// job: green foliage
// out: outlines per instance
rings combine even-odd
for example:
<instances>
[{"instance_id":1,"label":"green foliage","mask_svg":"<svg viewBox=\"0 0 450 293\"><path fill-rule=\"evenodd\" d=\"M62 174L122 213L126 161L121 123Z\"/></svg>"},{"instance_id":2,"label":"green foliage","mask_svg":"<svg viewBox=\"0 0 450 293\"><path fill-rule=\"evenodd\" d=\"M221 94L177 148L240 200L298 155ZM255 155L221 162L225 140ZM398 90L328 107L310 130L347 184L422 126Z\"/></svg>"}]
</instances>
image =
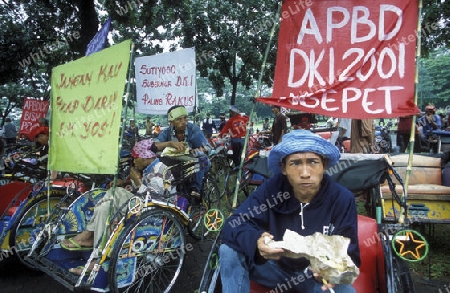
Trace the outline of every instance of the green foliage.
<instances>
[{"instance_id":1,"label":"green foliage","mask_svg":"<svg viewBox=\"0 0 450 293\"><path fill-rule=\"evenodd\" d=\"M431 52L428 58L421 59L419 63L419 78L418 97L419 95L418 104L419 108L424 109L425 106L430 103L434 103L438 108L440 107L444 108L449 105L450 91L450 51L445 49L439 49Z\"/></svg>"},{"instance_id":2,"label":"green foliage","mask_svg":"<svg viewBox=\"0 0 450 293\"><path fill-rule=\"evenodd\" d=\"M422 45L421 47L422 55L426 57L436 48L449 48L450 43L450 31L448 28L450 24L450 1L423 0L423 10L421 26L422 34Z\"/></svg>"},{"instance_id":3,"label":"green foliage","mask_svg":"<svg viewBox=\"0 0 450 293\"><path fill-rule=\"evenodd\" d=\"M183 20L182 35L182 47L196 47L197 54L208 53L209 58L204 59L197 65L202 77L208 77L218 96L222 96L226 83L231 85L231 104L237 104L238 83L247 89L254 88L254 81L259 78L264 53L269 40L270 30L274 23L278 23L279 19L275 14L277 8L273 1L266 0L262 1L251 0L243 1L230 0L220 1L208 1L194 0L189 7L190 11ZM272 85L273 68L275 63L276 37L272 42L271 50L268 58L269 70L265 69L262 81L269 86Z\"/></svg>"},{"instance_id":4,"label":"green foliage","mask_svg":"<svg viewBox=\"0 0 450 293\"><path fill-rule=\"evenodd\" d=\"M0 85L8 84L10 88L26 88L30 96L48 98L51 72L52 68L83 56L86 46L100 26L110 15L113 19L111 36L114 44L131 38L136 46L136 56L150 55L180 48L195 47L197 52L197 68L200 76L209 79L209 87L199 93L205 97L213 98L220 104L216 108L227 106L223 101L240 106L248 113L251 108L250 98L254 96L271 27L279 22L279 16L275 15L277 3L269 0L225 0L221 1L181 0L107 0L103 1L85 0L64 1L44 0L0 0ZM431 56L421 64L420 98L436 101L447 101L449 88L446 82L448 79L444 65L448 63L447 57L434 53L435 48L447 49L450 32L447 28L450 18L450 1L425 0L423 4L422 39L422 56ZM262 78L262 84L270 89L273 82L277 45L276 30ZM22 99L24 94L2 91L2 97L9 98L18 105L16 99ZM262 106L263 115L258 111L258 116L271 116L266 106ZM204 108L208 108L211 100L206 98ZM434 63L429 58L437 59ZM211 106L211 111L218 112Z\"/></svg>"}]
</instances>

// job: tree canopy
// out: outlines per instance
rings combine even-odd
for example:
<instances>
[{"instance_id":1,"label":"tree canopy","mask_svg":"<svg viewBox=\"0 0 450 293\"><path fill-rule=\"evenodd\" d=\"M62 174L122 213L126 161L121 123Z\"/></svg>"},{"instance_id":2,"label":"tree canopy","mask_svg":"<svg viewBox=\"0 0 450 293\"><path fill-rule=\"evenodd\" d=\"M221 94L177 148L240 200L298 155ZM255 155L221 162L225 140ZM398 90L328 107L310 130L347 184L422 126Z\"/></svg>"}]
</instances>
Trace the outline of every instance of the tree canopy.
<instances>
[{"instance_id":1,"label":"tree canopy","mask_svg":"<svg viewBox=\"0 0 450 293\"><path fill-rule=\"evenodd\" d=\"M65 1L45 0L0 0L0 97L10 102L1 104L0 113L4 118L9 112L8 107L20 107L24 97L28 96L49 98L50 75L52 68L83 56L87 45L102 24L108 17L112 17L112 27L108 46L131 38L136 46L136 55L150 55L179 48L195 47L197 54L197 66L200 77L207 78L210 86L203 92L198 91L200 97L212 96L215 102L225 100L231 104L240 104L239 97L249 98L255 94L256 82L259 78L265 50L269 42L269 34L271 27L279 22L279 18L276 14L278 2L266 0L224 0L220 1L182 0L109 0L102 1L86 0ZM422 28L422 54L421 73L430 75L422 77L421 92L434 99L448 99L448 87L445 81L446 74L436 74L447 63L448 52L443 49L449 47L450 1L424 0ZM273 82L277 44L276 35L270 46L268 59L261 78L263 85L270 89ZM438 56L441 63L433 62ZM254 93L248 95L247 90ZM440 48L440 53L434 53Z\"/></svg>"}]
</instances>

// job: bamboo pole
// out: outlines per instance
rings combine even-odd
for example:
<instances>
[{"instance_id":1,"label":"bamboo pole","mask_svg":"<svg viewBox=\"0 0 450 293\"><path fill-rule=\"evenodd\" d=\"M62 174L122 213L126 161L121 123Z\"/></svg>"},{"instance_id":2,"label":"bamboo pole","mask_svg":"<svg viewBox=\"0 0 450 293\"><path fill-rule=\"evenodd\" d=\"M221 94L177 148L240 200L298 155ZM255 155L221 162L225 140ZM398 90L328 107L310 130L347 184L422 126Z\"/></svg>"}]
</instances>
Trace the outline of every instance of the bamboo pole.
<instances>
[{"instance_id":1,"label":"bamboo pole","mask_svg":"<svg viewBox=\"0 0 450 293\"><path fill-rule=\"evenodd\" d=\"M266 65L267 58L269 53L272 40L277 26L279 22L274 20L270 33L269 40L267 44L261 67L256 89L253 103L249 118L249 123L251 123L253 117L255 105L256 98L260 96L262 78ZM246 134L243 149L241 155L241 159L236 181L236 186L234 192L232 204L232 208L236 208L237 203L237 199L240 183L240 179L242 175L242 170L244 163L245 159L245 155L248 144L249 136L249 127L246 127ZM276 13L276 17L280 16L281 8L282 6L282 2L278 2L278 8Z\"/></svg>"},{"instance_id":2,"label":"bamboo pole","mask_svg":"<svg viewBox=\"0 0 450 293\"><path fill-rule=\"evenodd\" d=\"M413 115L411 129L410 133L409 146L408 150L409 154L404 184L404 192L401 197L401 202L402 204L400 208L399 223L403 224L407 215L407 210L404 209L404 205L407 201L408 195L408 190L410 175L412 170L413 156L415 139L416 119L416 115ZM419 71L419 62L421 54L421 22L422 4L422 0L419 0L418 7L418 18L417 27L416 56L416 64L414 86L415 86L414 93L414 104L417 105L418 101L418 93Z\"/></svg>"},{"instance_id":3,"label":"bamboo pole","mask_svg":"<svg viewBox=\"0 0 450 293\"><path fill-rule=\"evenodd\" d=\"M128 80L126 89L125 100L126 100L125 107L124 116L127 117L128 107L130 100L131 85L132 79L131 77L133 72L132 68L133 68L134 61L135 47L134 42L131 42L130 55L129 67L128 72ZM121 129L119 141L118 156L118 162L116 172L114 175L113 184L111 188L111 192L114 197L116 187L118 174L120 167L121 153L124 133L126 124L126 120L121 121ZM105 233L106 229L109 229L110 225L111 218L111 212L113 208L114 203L112 199L110 202L109 212L108 216L106 220L106 227L103 233L100 245L98 248L100 250L104 248L106 244L107 239L106 237L107 233ZM94 246L98 244L94 243Z\"/></svg>"}]
</instances>

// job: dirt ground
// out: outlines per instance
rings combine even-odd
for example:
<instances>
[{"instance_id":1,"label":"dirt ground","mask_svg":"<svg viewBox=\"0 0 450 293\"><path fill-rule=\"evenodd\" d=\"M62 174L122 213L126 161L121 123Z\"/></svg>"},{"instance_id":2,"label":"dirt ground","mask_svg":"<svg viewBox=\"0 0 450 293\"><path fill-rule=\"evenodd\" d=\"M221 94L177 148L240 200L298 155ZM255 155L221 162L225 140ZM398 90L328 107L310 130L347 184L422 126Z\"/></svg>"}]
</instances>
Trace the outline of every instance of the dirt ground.
<instances>
[{"instance_id":1,"label":"dirt ground","mask_svg":"<svg viewBox=\"0 0 450 293\"><path fill-rule=\"evenodd\" d=\"M69 290L45 274L27 269L23 267L16 262L11 262L4 267L0 268L0 292L5 293L61 293L70 292ZM181 273L172 291L176 293L194 293L197 289L203 273L204 266L212 241L209 240L197 242L191 239L186 239L192 243L196 243L193 250L186 255L185 262ZM413 273L412 275L416 289L416 293L445 293L450 292L450 276L437 280L429 281L427 277L418 275Z\"/></svg>"},{"instance_id":2,"label":"dirt ground","mask_svg":"<svg viewBox=\"0 0 450 293\"><path fill-rule=\"evenodd\" d=\"M0 293L60 293L71 292L68 289L54 280L49 276L40 272L30 270L22 266L16 261L6 261L0 268ZM203 274L204 266L212 244L212 240L196 241L188 236L185 242L193 244L193 250L187 252L182 270L171 292L193 293L197 290ZM84 290L77 290L77 292L91 292Z\"/></svg>"}]
</instances>

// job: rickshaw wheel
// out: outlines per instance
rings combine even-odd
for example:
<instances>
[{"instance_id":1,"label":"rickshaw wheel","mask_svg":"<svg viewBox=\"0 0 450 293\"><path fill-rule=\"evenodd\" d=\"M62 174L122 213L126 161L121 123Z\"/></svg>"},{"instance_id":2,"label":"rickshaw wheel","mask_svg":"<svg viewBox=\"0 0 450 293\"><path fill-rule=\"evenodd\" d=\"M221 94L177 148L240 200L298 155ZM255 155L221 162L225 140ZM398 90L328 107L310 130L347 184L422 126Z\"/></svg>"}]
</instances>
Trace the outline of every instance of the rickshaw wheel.
<instances>
[{"instance_id":1,"label":"rickshaw wheel","mask_svg":"<svg viewBox=\"0 0 450 293\"><path fill-rule=\"evenodd\" d=\"M205 199L198 203L191 203L188 209L189 220L188 231L189 235L195 239L199 240L203 239L204 235L207 231L206 227L204 225L204 216L208 210L208 206Z\"/></svg>"},{"instance_id":2,"label":"rickshaw wheel","mask_svg":"<svg viewBox=\"0 0 450 293\"><path fill-rule=\"evenodd\" d=\"M181 270L186 252L184 231L182 226L177 218L172 212L155 208L145 212L123 228L114 244L110 261L108 279L111 292L169 292L173 286Z\"/></svg>"},{"instance_id":3,"label":"rickshaw wheel","mask_svg":"<svg viewBox=\"0 0 450 293\"><path fill-rule=\"evenodd\" d=\"M392 261L393 270L394 278L394 293L411 293L415 292L414 284L411 276L408 264L405 260L400 259L399 257L395 256Z\"/></svg>"},{"instance_id":4,"label":"rickshaw wheel","mask_svg":"<svg viewBox=\"0 0 450 293\"><path fill-rule=\"evenodd\" d=\"M42 195L37 195L30 203L23 207L15 222L12 226L9 243L11 250L15 250L15 256L22 264L31 269L36 269L24 259L31 248L40 230L38 230L38 226L43 227L47 219L47 197ZM50 207L52 212L54 208L63 198L64 194L53 193L49 199Z\"/></svg>"}]
</instances>

